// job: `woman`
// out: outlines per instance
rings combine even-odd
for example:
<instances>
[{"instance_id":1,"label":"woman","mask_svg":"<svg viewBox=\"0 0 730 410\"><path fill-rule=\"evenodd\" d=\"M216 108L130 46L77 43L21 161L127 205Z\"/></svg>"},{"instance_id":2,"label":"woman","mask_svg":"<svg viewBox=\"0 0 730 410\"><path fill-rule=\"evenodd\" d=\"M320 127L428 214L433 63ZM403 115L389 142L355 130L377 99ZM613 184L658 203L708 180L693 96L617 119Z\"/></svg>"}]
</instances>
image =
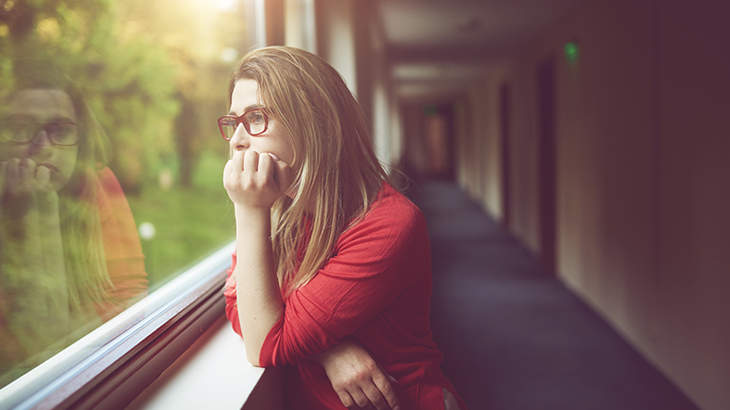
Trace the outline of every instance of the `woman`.
<instances>
[{"instance_id":1,"label":"woman","mask_svg":"<svg viewBox=\"0 0 730 410\"><path fill-rule=\"evenodd\" d=\"M119 184L111 171L103 166L107 156L107 145L78 91L65 76L42 64L18 70L17 88L4 104L0 126L0 340L0 374L26 361L2 380L2 385L31 368L115 315L146 293L147 283L141 248L130 209Z\"/></svg>"},{"instance_id":2,"label":"woman","mask_svg":"<svg viewBox=\"0 0 730 410\"><path fill-rule=\"evenodd\" d=\"M321 58L296 48L270 47L249 52L239 64L229 88L230 114L219 119L220 130L230 144L232 155L224 170L224 185L235 207L237 250L226 286L227 314L237 332L243 335L249 361L256 366L286 366L286 388L290 406L295 409L375 408L380 409L462 409L466 408L439 367L443 357L431 339L429 324L431 281L429 242L424 217L414 205L392 187L371 146L371 140L359 106L336 71Z\"/></svg>"}]
</instances>

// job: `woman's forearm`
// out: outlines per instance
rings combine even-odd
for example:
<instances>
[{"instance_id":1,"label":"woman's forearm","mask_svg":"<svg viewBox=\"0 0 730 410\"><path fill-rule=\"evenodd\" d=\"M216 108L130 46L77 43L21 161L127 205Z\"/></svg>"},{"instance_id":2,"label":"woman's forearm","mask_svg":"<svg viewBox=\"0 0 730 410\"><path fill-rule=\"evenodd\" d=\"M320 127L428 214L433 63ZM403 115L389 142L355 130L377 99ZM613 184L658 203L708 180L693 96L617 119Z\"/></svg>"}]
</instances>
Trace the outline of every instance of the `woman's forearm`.
<instances>
[{"instance_id":1,"label":"woman's forearm","mask_svg":"<svg viewBox=\"0 0 730 410\"><path fill-rule=\"evenodd\" d=\"M236 204L235 210L237 234L236 238L237 262L234 272L237 282L237 295L239 319L249 362L257 367L261 363L259 358L262 345L270 330L283 314L283 303L276 273L270 236L271 228L270 212L268 208L244 207Z\"/></svg>"},{"instance_id":2,"label":"woman's forearm","mask_svg":"<svg viewBox=\"0 0 730 410\"><path fill-rule=\"evenodd\" d=\"M29 346L29 350L38 350L32 346L42 347L69 333L69 314L68 289L58 211L57 196L56 201L52 201L42 210L36 203L17 218L10 218L4 212L0 212L0 229L2 233L4 245L0 257L3 291L7 293L6 319L13 332Z\"/></svg>"},{"instance_id":3,"label":"woman's forearm","mask_svg":"<svg viewBox=\"0 0 730 410\"><path fill-rule=\"evenodd\" d=\"M289 165L271 153L260 154L252 149L243 149L249 144L248 140L232 139L236 149L224 170L223 182L230 198L235 205L236 229L237 234L236 245L238 262L234 270L237 284L237 301L240 325L246 348L249 361L254 365L260 365L260 351L266 337L272 328L283 315L283 303L279 286L271 241L271 208L278 198L283 196L291 181Z\"/></svg>"},{"instance_id":4,"label":"woman's forearm","mask_svg":"<svg viewBox=\"0 0 730 410\"><path fill-rule=\"evenodd\" d=\"M65 261L59 209L59 196L54 192L48 192L43 195L39 195L38 199L39 205L39 225L44 277L52 290L46 299L48 304L47 308L59 325L65 328L69 322L69 299L67 273L65 267Z\"/></svg>"}]
</instances>

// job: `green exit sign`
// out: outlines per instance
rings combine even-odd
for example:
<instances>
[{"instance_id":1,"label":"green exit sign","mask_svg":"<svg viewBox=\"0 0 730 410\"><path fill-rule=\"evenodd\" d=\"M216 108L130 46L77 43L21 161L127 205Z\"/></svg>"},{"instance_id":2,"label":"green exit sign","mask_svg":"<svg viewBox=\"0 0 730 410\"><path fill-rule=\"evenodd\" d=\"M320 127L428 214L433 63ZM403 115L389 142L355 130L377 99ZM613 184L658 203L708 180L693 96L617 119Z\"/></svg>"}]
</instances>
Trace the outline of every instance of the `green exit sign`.
<instances>
[{"instance_id":1,"label":"green exit sign","mask_svg":"<svg viewBox=\"0 0 730 410\"><path fill-rule=\"evenodd\" d=\"M567 60L571 63L575 63L578 59L580 51L577 42L571 41L564 45L564 52Z\"/></svg>"}]
</instances>

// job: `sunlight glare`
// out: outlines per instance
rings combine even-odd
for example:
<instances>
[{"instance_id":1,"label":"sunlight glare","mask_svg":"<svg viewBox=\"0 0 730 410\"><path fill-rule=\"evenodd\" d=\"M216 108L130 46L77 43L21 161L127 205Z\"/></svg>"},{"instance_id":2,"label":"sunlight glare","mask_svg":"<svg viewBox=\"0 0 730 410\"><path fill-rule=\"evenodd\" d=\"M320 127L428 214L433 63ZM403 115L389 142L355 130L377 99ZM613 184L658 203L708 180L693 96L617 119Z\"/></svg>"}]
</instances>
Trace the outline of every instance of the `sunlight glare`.
<instances>
[{"instance_id":1,"label":"sunlight glare","mask_svg":"<svg viewBox=\"0 0 730 410\"><path fill-rule=\"evenodd\" d=\"M237 59L238 55L238 51L234 48L228 47L223 50L221 54L221 59L226 62L229 63L233 62Z\"/></svg>"},{"instance_id":2,"label":"sunlight glare","mask_svg":"<svg viewBox=\"0 0 730 410\"><path fill-rule=\"evenodd\" d=\"M222 11L231 11L235 8L237 1L235 0L217 0L217 8Z\"/></svg>"}]
</instances>

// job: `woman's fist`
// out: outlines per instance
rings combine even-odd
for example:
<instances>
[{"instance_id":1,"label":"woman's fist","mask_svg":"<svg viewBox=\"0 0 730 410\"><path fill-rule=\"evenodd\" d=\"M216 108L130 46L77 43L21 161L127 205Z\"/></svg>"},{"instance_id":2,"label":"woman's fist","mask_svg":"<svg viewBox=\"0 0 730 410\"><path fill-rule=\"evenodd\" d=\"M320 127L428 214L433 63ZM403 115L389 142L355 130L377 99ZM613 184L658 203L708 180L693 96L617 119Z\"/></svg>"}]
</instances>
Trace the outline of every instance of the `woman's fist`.
<instances>
[{"instance_id":1,"label":"woman's fist","mask_svg":"<svg viewBox=\"0 0 730 410\"><path fill-rule=\"evenodd\" d=\"M285 194L292 181L293 173L289 165L279 159L275 154L269 153L260 154L253 150L242 150L234 153L233 157L227 163L224 170L223 182L230 198L236 205L255 208L270 208L276 200Z\"/></svg>"},{"instance_id":2,"label":"woman's fist","mask_svg":"<svg viewBox=\"0 0 730 410\"><path fill-rule=\"evenodd\" d=\"M14 216L20 216L34 207L43 206L58 198L51 182L51 171L45 166L37 166L33 160L28 158L22 159L13 158L6 161L0 162L0 196L2 196L2 207Z\"/></svg>"}]
</instances>

